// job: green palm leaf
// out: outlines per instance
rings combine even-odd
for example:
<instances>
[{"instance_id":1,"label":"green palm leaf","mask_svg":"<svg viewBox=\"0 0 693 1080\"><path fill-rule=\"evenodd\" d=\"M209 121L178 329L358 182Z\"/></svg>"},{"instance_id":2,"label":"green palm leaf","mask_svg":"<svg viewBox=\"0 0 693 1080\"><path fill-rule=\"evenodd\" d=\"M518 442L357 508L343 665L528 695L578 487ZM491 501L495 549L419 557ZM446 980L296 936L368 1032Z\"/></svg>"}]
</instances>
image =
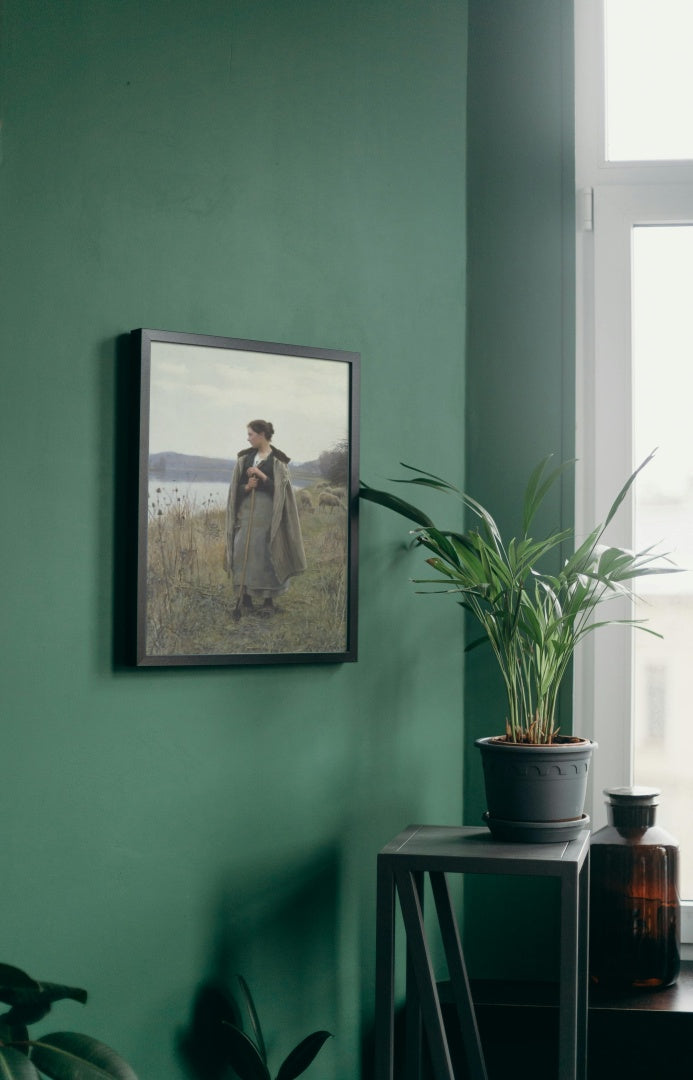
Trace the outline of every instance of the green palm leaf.
<instances>
[{"instance_id":1,"label":"green palm leaf","mask_svg":"<svg viewBox=\"0 0 693 1080\"><path fill-rule=\"evenodd\" d=\"M447 481L435 474L426 471L414 466L409 465L401 461L400 465L404 468L417 473L421 476L426 477L437 482L438 486L452 491L456 493L460 494L459 489ZM398 482L408 482L399 480Z\"/></svg>"},{"instance_id":2,"label":"green palm leaf","mask_svg":"<svg viewBox=\"0 0 693 1080\"><path fill-rule=\"evenodd\" d=\"M524 496L522 529L524 536L528 534L530 525L546 495L559 476L568 468L574 464L574 460L562 463L552 470L548 477L544 477L545 470L554 455L547 455L535 468L530 476Z\"/></svg>"},{"instance_id":3,"label":"green palm leaf","mask_svg":"<svg viewBox=\"0 0 693 1080\"><path fill-rule=\"evenodd\" d=\"M593 619L598 606L618 597L632 598L635 581L656 574L681 572L677 567L662 565L664 556L649 548L637 553L601 542L606 530L639 474L652 458L650 454L634 471L613 502L605 521L595 527L556 573L545 568L544 562L572 537L572 530L555 530L538 540L529 535L530 527L546 495L572 461L550 468L550 455L533 469L524 494L521 533L505 543L493 517L478 501L436 475L405 464L404 468L417 475L399 481L455 494L478 521L475 528L462 532L438 529L422 511L393 496L366 488L362 495L393 509L421 526L415 538L430 554L426 561L440 577L436 579L415 579L415 583L441 587L426 591L452 593L461 607L476 619L485 637L471 642L465 651L476 648L484 639L491 644L507 692L508 722L514 739L548 743L556 735L555 711L559 688L569 666L577 643L603 625L620 623L655 634L636 619Z\"/></svg>"},{"instance_id":4,"label":"green palm leaf","mask_svg":"<svg viewBox=\"0 0 693 1080\"><path fill-rule=\"evenodd\" d=\"M376 490L361 482L360 497L384 506L422 526L433 526L433 522L426 514L407 502L389 493Z\"/></svg>"},{"instance_id":5,"label":"green palm leaf","mask_svg":"<svg viewBox=\"0 0 693 1080\"><path fill-rule=\"evenodd\" d=\"M655 451L653 450L640 464L631 475L623 486L613 503L608 513L603 526L602 533L613 519L618 510L632 487L638 475L654 457Z\"/></svg>"}]
</instances>

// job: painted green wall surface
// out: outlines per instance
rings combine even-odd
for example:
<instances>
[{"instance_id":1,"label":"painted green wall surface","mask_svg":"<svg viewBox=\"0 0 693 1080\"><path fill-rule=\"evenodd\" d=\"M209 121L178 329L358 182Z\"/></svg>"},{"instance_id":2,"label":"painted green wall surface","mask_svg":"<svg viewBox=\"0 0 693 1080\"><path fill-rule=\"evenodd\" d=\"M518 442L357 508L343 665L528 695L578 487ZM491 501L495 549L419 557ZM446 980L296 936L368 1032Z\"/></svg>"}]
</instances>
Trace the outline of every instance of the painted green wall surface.
<instances>
[{"instance_id":1,"label":"painted green wall surface","mask_svg":"<svg viewBox=\"0 0 693 1080\"><path fill-rule=\"evenodd\" d=\"M532 0L528 2L469 0L468 137L468 232L467 490L491 510L503 531L518 528L524 484L536 462L554 453L556 462L574 457L574 224L572 0ZM538 944L556 945L556 902L533 882L516 883L511 890L505 879L502 890L489 881L465 890L468 960L473 975L553 976L556 950L543 959ZM504 694L490 653L479 648L468 655L465 679L465 823L477 823L485 807L479 752L472 746L475 738L504 731ZM569 475L544 517L546 526L566 528L573 524L573 486ZM563 730L570 730L570 688L561 702Z\"/></svg>"},{"instance_id":2,"label":"painted green wall surface","mask_svg":"<svg viewBox=\"0 0 693 1080\"><path fill-rule=\"evenodd\" d=\"M460 633L458 612L412 594L413 557L400 522L369 505L361 511L360 660L349 666L136 671L114 663L114 564L127 526L115 489L123 441L116 394L127 358L118 339L137 326L347 349L362 353L362 476L377 485L408 457L462 480L464 463L465 221L467 0L265 0L165 0L5 0L2 10L2 165L0 169L0 327L3 363L0 430L3 446L2 817L5 827L1 958L42 978L85 986L91 994L86 1010L71 1002L58 1006L45 1027L85 1030L116 1046L148 1080L184 1075L175 1048L198 982L211 973L243 972L255 993L275 1063L302 1035L324 1026L336 1034L320 1055L320 1076L353 1079L372 1011L375 855L408 821L459 822L462 812L462 664L448 643ZM228 431L230 451L244 433Z\"/></svg>"}]
</instances>

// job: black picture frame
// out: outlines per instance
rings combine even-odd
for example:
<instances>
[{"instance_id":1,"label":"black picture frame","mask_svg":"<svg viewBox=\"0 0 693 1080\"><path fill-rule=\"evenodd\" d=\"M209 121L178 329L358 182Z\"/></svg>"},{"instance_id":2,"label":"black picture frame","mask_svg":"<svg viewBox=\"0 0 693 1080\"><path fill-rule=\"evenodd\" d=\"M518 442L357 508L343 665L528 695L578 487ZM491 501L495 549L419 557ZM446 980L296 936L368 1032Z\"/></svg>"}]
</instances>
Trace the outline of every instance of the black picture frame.
<instances>
[{"instance_id":1,"label":"black picture frame","mask_svg":"<svg viewBox=\"0 0 693 1080\"><path fill-rule=\"evenodd\" d=\"M135 362L140 365L136 666L200 666L354 662L357 658L359 353L208 335L139 328L130 333ZM249 462L248 424L258 418L273 423L272 483L255 499L238 480ZM227 504L231 481L237 469L230 512ZM247 584L254 573L256 589Z\"/></svg>"}]
</instances>

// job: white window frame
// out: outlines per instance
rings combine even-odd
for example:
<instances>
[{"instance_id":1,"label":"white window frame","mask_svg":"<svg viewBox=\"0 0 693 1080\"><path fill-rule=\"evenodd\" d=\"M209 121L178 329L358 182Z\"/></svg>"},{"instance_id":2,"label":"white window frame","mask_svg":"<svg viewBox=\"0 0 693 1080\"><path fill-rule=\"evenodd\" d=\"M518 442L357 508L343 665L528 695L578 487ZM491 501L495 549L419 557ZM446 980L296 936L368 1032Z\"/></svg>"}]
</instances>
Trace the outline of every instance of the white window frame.
<instances>
[{"instance_id":1,"label":"white window frame","mask_svg":"<svg viewBox=\"0 0 693 1080\"><path fill-rule=\"evenodd\" d=\"M582 538L605 513L633 467L631 426L632 400L630 321L630 276L632 225L693 223L693 162L611 162L605 161L603 25L603 0L575 0L576 148L577 237L576 248L576 454L577 458L575 519L577 539ZM588 806L593 828L599 828L606 820L602 792L605 787L632 783L633 745L631 698L632 674L632 632L618 627L599 630L576 656L574 687L574 729L595 738L599 745L593 760ZM632 503L626 502L615 519L609 539L630 547L633 539ZM693 899L682 906L682 941L693 943ZM685 952L693 957L693 944Z\"/></svg>"}]
</instances>

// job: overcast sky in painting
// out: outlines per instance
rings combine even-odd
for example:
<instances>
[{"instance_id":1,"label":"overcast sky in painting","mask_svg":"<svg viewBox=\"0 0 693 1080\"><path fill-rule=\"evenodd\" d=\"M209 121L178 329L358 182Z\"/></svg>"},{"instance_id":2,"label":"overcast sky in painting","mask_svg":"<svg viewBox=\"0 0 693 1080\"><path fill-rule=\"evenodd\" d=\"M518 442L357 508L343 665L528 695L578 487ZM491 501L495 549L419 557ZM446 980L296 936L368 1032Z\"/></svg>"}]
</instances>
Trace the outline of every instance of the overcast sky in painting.
<instances>
[{"instance_id":1,"label":"overcast sky in painting","mask_svg":"<svg viewBox=\"0 0 693 1080\"><path fill-rule=\"evenodd\" d=\"M348 436L349 364L345 362L152 341L151 350L149 453L173 452L233 459L239 450L248 447L246 435L248 421L259 418L271 421L275 429L274 443L296 462L313 460Z\"/></svg>"}]
</instances>

